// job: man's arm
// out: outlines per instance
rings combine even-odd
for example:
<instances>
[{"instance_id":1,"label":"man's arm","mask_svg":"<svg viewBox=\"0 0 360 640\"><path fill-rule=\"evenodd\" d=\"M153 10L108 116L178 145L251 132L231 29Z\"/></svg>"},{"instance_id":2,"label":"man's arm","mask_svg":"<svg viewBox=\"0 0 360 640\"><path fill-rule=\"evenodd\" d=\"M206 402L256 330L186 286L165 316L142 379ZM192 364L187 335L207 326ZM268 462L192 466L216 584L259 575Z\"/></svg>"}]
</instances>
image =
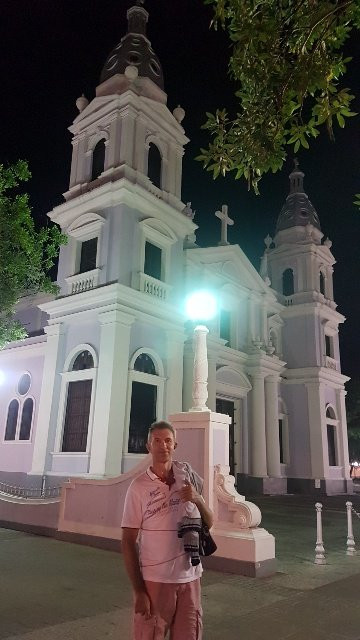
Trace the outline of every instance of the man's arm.
<instances>
[{"instance_id":1,"label":"man's arm","mask_svg":"<svg viewBox=\"0 0 360 640\"><path fill-rule=\"evenodd\" d=\"M135 613L140 613L147 618L151 618L151 604L150 599L147 593L145 584L140 569L139 560L136 542L138 534L138 529L128 528L122 528L122 551L124 559L125 567L133 588L135 601Z\"/></svg>"},{"instance_id":2,"label":"man's arm","mask_svg":"<svg viewBox=\"0 0 360 640\"><path fill-rule=\"evenodd\" d=\"M213 524L213 515L212 511L208 508L202 496L198 493L193 485L186 480L185 486L180 489L180 495L183 502L189 501L194 503L197 507L200 513L202 519L206 526L210 529Z\"/></svg>"}]
</instances>

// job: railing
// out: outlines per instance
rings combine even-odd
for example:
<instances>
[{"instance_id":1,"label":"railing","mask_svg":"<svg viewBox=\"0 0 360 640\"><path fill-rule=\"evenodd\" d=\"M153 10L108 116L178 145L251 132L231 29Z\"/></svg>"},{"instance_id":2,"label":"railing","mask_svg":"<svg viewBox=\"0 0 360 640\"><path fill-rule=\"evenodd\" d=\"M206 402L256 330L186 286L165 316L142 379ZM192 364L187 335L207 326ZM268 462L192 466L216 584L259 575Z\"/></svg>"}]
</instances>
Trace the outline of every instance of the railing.
<instances>
[{"instance_id":1,"label":"railing","mask_svg":"<svg viewBox=\"0 0 360 640\"><path fill-rule=\"evenodd\" d=\"M31 487L24 487L12 485L0 482L0 494L7 496L29 499L38 499L55 498L59 497L61 490L61 486L53 487L45 487L42 483L42 486L37 488Z\"/></svg>"},{"instance_id":2,"label":"railing","mask_svg":"<svg viewBox=\"0 0 360 640\"><path fill-rule=\"evenodd\" d=\"M94 288L98 286L99 274L99 269L94 269L94 270L72 276L67 277L66 281L68 285L68 293L69 295L80 293Z\"/></svg>"},{"instance_id":3,"label":"railing","mask_svg":"<svg viewBox=\"0 0 360 640\"><path fill-rule=\"evenodd\" d=\"M339 369L338 364L336 360L335 359L328 356L325 356L325 367L328 368L332 369L336 371Z\"/></svg>"},{"instance_id":4,"label":"railing","mask_svg":"<svg viewBox=\"0 0 360 640\"><path fill-rule=\"evenodd\" d=\"M154 278L143 273L140 273L140 291L141 291L161 300L166 301L169 295L171 290L171 286L164 283Z\"/></svg>"}]
</instances>

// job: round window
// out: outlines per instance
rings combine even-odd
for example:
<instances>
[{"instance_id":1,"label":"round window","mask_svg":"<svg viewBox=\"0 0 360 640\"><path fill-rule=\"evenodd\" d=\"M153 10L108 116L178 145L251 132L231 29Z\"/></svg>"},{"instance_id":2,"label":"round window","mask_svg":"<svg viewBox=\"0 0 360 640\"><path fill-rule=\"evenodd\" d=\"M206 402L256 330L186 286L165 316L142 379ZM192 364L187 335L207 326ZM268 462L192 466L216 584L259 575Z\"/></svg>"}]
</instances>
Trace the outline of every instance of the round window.
<instances>
[{"instance_id":1,"label":"round window","mask_svg":"<svg viewBox=\"0 0 360 640\"><path fill-rule=\"evenodd\" d=\"M26 373L21 376L21 377L18 384L18 392L20 395L24 395L29 391L31 384L31 379L30 374Z\"/></svg>"}]
</instances>

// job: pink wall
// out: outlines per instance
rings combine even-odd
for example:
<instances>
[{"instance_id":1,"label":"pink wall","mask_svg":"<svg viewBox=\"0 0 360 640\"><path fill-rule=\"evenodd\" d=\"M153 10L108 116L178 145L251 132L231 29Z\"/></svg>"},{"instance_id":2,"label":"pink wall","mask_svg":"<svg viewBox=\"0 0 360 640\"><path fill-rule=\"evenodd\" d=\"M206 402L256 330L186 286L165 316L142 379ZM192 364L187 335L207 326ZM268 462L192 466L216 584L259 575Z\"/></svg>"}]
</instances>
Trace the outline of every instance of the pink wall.
<instances>
[{"instance_id":1,"label":"pink wall","mask_svg":"<svg viewBox=\"0 0 360 640\"><path fill-rule=\"evenodd\" d=\"M0 469L3 471L20 472L28 472L31 468L32 463L33 447L41 389L44 357L41 353L31 356L24 349L21 359L15 356L17 354L4 353L0 359L0 368L3 372L5 376L4 382L0 389ZM20 404L20 413L23 401L29 397L33 398L34 402L34 409L31 436L29 441L4 441L8 406L11 400L15 398L19 400ZM18 383L21 377L26 372L31 374L31 385L28 393L22 397L18 394L17 389ZM36 346L39 352L46 343Z\"/></svg>"}]
</instances>

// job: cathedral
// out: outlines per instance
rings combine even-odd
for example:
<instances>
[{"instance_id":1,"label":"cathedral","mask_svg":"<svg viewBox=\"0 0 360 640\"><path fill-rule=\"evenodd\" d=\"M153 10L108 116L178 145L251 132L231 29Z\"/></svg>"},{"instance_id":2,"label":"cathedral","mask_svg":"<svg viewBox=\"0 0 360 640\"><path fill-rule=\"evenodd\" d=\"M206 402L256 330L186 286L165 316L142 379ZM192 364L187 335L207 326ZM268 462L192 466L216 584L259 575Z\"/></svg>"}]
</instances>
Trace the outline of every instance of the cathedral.
<instances>
[{"instance_id":1,"label":"cathedral","mask_svg":"<svg viewBox=\"0 0 360 640\"><path fill-rule=\"evenodd\" d=\"M25 340L8 344L0 353L3 381L0 390L0 487L58 486L71 477L106 479L128 472L144 457L149 423L192 407L193 351L193 327L184 314L184 298L195 289L210 289L218 299L218 314L208 325L208 405L211 411L229 415L229 465L240 493L351 493L349 468L344 383L349 379L341 373L338 332L345 319L334 302L331 242L322 232L319 217L304 190L304 175L296 163L290 177L290 188L272 236L265 237L265 249L258 273L240 247L227 242L227 227L232 223L225 204L217 214L221 221L221 242L205 249L196 245L196 226L191 204L182 202L182 164L187 138L182 124L185 114L180 105L172 112L168 109L161 64L147 37L148 13L139 0L128 11L128 31L106 59L94 99L90 102L82 95L76 103L79 112L70 128L73 147L69 186L62 203L47 214L69 238L60 251L57 280L59 287L58 296L27 296L18 303L17 316L29 334Z\"/></svg>"}]
</instances>

